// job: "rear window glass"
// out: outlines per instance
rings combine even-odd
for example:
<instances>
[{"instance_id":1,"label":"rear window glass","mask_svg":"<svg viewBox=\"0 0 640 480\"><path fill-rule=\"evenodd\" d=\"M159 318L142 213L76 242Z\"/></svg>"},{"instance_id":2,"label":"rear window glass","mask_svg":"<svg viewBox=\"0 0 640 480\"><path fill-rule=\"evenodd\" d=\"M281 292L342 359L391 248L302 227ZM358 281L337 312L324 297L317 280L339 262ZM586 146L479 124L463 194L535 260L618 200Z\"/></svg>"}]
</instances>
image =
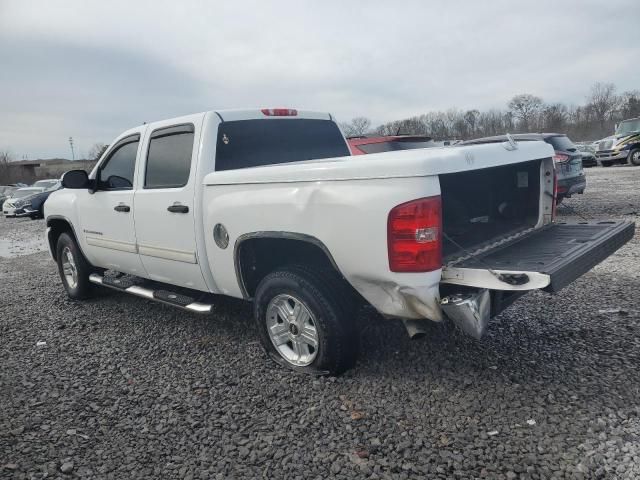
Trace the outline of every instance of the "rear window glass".
<instances>
[{"instance_id":1,"label":"rear window glass","mask_svg":"<svg viewBox=\"0 0 640 480\"><path fill-rule=\"evenodd\" d=\"M564 136L558 136L545 139L547 140L545 141L553 146L555 150L564 151L576 151L576 147L573 143L568 137Z\"/></svg>"},{"instance_id":2,"label":"rear window glass","mask_svg":"<svg viewBox=\"0 0 640 480\"><path fill-rule=\"evenodd\" d=\"M434 141L391 141L385 142L358 145L355 147L369 154L378 153L401 150L427 148L435 146Z\"/></svg>"},{"instance_id":3,"label":"rear window glass","mask_svg":"<svg viewBox=\"0 0 640 480\"><path fill-rule=\"evenodd\" d=\"M221 123L218 129L215 170L219 171L293 162L351 155L339 129L333 121L309 119L269 119L267 120L253 120L231 121Z\"/></svg>"}]
</instances>

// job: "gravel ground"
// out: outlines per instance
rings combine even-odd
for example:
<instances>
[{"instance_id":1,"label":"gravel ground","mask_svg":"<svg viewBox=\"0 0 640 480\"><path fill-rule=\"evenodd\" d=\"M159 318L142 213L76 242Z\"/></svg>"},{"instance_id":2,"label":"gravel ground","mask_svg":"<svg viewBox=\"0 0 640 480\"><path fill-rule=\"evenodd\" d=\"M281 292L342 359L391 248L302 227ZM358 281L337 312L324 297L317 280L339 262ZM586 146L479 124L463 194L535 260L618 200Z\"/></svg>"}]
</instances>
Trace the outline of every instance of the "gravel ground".
<instances>
[{"instance_id":1,"label":"gravel ground","mask_svg":"<svg viewBox=\"0 0 640 480\"><path fill-rule=\"evenodd\" d=\"M14 257L44 251L48 248L46 240L42 230L45 228L42 221L34 221L28 218L6 218L0 214L0 257Z\"/></svg>"},{"instance_id":2,"label":"gravel ground","mask_svg":"<svg viewBox=\"0 0 640 480\"><path fill-rule=\"evenodd\" d=\"M638 236L618 253L554 297L537 291L519 300L493 322L486 337L478 343L445 324L437 327L431 336L411 342L398 322L386 321L367 311L361 315L363 349L357 368L338 378L311 378L286 371L269 362L257 342L249 305L222 297L212 317L201 317L104 289L94 300L78 303L67 299L47 252L0 260L0 475L9 478L289 478L293 479L360 478L640 478L640 306L636 298L640 287L640 252ZM559 207L559 215L638 219L640 168L588 169L588 192ZM44 229L42 222L0 220L1 239Z\"/></svg>"}]
</instances>

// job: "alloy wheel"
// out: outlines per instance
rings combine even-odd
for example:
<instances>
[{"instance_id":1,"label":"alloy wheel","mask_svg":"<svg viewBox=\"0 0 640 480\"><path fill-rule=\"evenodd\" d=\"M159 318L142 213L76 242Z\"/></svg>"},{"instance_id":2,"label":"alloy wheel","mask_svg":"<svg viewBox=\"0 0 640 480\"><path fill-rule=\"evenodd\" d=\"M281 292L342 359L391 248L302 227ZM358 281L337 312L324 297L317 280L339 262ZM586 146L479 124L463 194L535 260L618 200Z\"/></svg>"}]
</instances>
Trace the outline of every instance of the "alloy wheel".
<instances>
[{"instance_id":1,"label":"alloy wheel","mask_svg":"<svg viewBox=\"0 0 640 480\"><path fill-rule=\"evenodd\" d=\"M78 284L78 272L73 254L67 245L62 251L62 268L65 280L69 288L75 289Z\"/></svg>"},{"instance_id":2,"label":"alloy wheel","mask_svg":"<svg viewBox=\"0 0 640 480\"><path fill-rule=\"evenodd\" d=\"M269 302L266 312L267 331L272 343L281 356L289 363L296 366L306 366L312 363L317 356L319 344L319 337L315 319L308 307L300 300L290 294L281 294L276 296Z\"/></svg>"}]
</instances>

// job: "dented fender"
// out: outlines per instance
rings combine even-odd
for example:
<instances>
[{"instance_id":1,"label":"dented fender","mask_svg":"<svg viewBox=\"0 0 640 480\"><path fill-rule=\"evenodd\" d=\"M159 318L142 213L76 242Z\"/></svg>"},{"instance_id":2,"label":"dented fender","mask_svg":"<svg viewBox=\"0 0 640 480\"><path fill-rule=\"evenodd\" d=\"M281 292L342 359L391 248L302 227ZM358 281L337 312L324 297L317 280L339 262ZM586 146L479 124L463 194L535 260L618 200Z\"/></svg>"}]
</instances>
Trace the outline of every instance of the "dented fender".
<instances>
[{"instance_id":1,"label":"dented fender","mask_svg":"<svg viewBox=\"0 0 640 480\"><path fill-rule=\"evenodd\" d=\"M407 319L426 319L438 322L444 320L440 304L439 281L433 284L423 284L413 285L391 281L387 279L377 279L358 277L348 279L354 288L375 308L383 315L389 317Z\"/></svg>"}]
</instances>

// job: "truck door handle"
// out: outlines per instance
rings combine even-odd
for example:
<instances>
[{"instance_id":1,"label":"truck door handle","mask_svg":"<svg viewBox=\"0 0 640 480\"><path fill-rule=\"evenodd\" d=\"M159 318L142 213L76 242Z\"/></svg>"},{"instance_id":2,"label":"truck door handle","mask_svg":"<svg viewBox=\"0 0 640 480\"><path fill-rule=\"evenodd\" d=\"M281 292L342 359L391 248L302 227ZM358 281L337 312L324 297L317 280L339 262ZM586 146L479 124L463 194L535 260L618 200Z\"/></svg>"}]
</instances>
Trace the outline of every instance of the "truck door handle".
<instances>
[{"instance_id":1,"label":"truck door handle","mask_svg":"<svg viewBox=\"0 0 640 480\"><path fill-rule=\"evenodd\" d=\"M118 205L114 207L114 210L118 212L130 212L130 207L127 205Z\"/></svg>"},{"instance_id":2,"label":"truck door handle","mask_svg":"<svg viewBox=\"0 0 640 480\"><path fill-rule=\"evenodd\" d=\"M185 205L172 205L167 208L168 212L177 213L188 213L189 211L189 207Z\"/></svg>"}]
</instances>

